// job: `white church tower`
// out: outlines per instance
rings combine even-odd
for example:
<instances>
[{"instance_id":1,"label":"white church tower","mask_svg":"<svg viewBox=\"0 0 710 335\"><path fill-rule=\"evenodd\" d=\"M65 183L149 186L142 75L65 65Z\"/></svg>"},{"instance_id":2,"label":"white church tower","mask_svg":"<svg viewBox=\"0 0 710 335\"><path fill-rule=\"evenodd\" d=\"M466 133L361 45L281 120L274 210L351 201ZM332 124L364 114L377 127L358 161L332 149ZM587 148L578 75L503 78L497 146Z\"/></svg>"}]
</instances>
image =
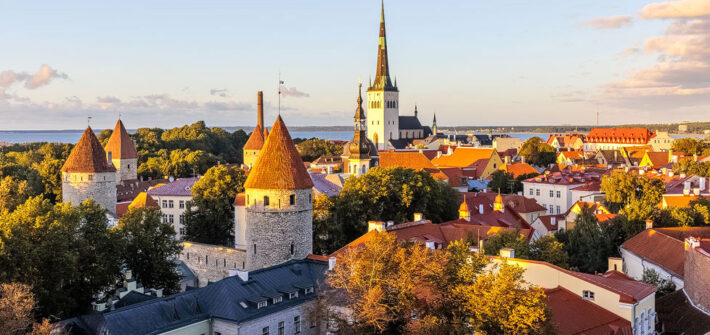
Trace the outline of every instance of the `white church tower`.
<instances>
[{"instance_id":1,"label":"white church tower","mask_svg":"<svg viewBox=\"0 0 710 335\"><path fill-rule=\"evenodd\" d=\"M385 26L384 11L384 5L382 5L378 49L378 53L377 68L374 83L371 82L367 92L367 137L376 145L378 149L392 149L388 141L399 139L399 113L398 90L396 86L396 79L394 86L389 73Z\"/></svg>"}]
</instances>

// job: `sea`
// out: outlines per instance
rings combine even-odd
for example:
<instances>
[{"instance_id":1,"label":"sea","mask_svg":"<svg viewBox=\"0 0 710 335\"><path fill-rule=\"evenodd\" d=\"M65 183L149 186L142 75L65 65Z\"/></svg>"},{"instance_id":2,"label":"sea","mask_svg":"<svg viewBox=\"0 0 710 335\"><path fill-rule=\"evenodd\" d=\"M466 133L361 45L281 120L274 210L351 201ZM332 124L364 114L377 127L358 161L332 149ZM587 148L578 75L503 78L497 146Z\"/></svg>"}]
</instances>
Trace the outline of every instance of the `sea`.
<instances>
[{"instance_id":1,"label":"sea","mask_svg":"<svg viewBox=\"0 0 710 335\"><path fill-rule=\"evenodd\" d=\"M5 143L49 142L66 143L77 143L84 130L28 130L6 131L0 131L0 144ZM346 141L351 139L353 135L353 131L292 131L290 133L292 138L317 138L329 140L342 140ZM550 133L494 133L497 134L505 134L510 136L519 138L524 141L532 137L537 136L545 140L549 137ZM689 137L700 137L699 135L683 134L673 134L670 136L676 138ZM136 130L127 130L131 133ZM101 130L96 130L97 134Z\"/></svg>"}]
</instances>

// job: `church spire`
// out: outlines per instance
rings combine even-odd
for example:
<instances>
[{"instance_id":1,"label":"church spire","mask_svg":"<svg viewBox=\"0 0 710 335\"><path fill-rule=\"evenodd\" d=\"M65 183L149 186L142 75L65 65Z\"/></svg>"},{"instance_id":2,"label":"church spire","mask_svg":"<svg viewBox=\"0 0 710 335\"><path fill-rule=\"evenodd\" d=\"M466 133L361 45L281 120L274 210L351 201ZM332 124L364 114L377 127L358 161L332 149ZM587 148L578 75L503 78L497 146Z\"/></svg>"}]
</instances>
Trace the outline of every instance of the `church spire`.
<instances>
[{"instance_id":1,"label":"church spire","mask_svg":"<svg viewBox=\"0 0 710 335\"><path fill-rule=\"evenodd\" d=\"M396 90L396 84L393 85L389 74L388 59L384 12L384 2L382 1L380 26L378 48L378 54L376 75L374 83L370 88L389 90Z\"/></svg>"},{"instance_id":2,"label":"church spire","mask_svg":"<svg viewBox=\"0 0 710 335\"><path fill-rule=\"evenodd\" d=\"M363 101L361 92L362 90L362 85L363 84L359 83L358 88L359 89L357 101L358 104L354 118L356 129L354 130L364 130L362 126L366 120L366 118L363 110L362 103Z\"/></svg>"}]
</instances>

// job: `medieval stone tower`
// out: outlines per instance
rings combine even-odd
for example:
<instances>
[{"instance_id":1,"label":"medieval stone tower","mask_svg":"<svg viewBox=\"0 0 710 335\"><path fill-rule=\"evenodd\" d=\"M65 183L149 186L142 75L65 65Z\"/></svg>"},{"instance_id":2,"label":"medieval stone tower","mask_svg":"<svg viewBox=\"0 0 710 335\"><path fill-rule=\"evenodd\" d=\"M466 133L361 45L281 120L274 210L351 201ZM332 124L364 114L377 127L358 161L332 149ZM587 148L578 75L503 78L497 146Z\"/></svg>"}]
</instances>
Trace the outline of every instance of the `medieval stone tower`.
<instances>
[{"instance_id":1,"label":"medieval stone tower","mask_svg":"<svg viewBox=\"0 0 710 335\"><path fill-rule=\"evenodd\" d=\"M77 205L90 198L107 210L110 214L115 215L116 211L116 168L107 161L106 153L91 128L87 127L79 141L72 150L62 169L62 200Z\"/></svg>"},{"instance_id":2,"label":"medieval stone tower","mask_svg":"<svg viewBox=\"0 0 710 335\"><path fill-rule=\"evenodd\" d=\"M244 225L243 229L237 228L237 243L246 246L246 269L251 270L279 264L291 259L304 258L312 252L312 191L313 183L282 119L278 116L245 183L244 203L246 214L243 221L238 223ZM240 230L245 232L239 235Z\"/></svg>"},{"instance_id":3,"label":"medieval stone tower","mask_svg":"<svg viewBox=\"0 0 710 335\"><path fill-rule=\"evenodd\" d=\"M120 183L124 181L137 179L138 156L135 144L126 130L121 120L119 119L110 138L105 148L107 161L111 163L117 169L116 176L116 183Z\"/></svg>"},{"instance_id":4,"label":"medieval stone tower","mask_svg":"<svg viewBox=\"0 0 710 335\"><path fill-rule=\"evenodd\" d=\"M395 82L393 86L389 72L384 13L384 5L382 5L378 47L378 53L376 74L374 82L370 83L370 86L367 91L367 137L376 145L378 149L390 149L387 141L399 139L399 101L398 96L399 92Z\"/></svg>"},{"instance_id":5,"label":"medieval stone tower","mask_svg":"<svg viewBox=\"0 0 710 335\"><path fill-rule=\"evenodd\" d=\"M258 123L245 144L243 148L243 162L247 167L252 168L264 144L266 132L264 128L263 119L263 91L258 91Z\"/></svg>"}]
</instances>

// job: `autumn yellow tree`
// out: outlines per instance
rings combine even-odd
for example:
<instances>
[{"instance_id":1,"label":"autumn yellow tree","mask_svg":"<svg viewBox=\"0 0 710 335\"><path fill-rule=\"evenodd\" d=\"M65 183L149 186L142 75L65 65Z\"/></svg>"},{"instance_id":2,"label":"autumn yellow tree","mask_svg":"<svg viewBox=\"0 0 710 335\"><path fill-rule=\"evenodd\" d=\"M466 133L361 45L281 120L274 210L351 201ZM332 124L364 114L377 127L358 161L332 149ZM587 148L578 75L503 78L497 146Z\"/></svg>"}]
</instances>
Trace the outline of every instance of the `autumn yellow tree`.
<instances>
[{"instance_id":1,"label":"autumn yellow tree","mask_svg":"<svg viewBox=\"0 0 710 335\"><path fill-rule=\"evenodd\" d=\"M2 326L2 333L12 335L48 335L52 333L53 327L46 318L39 323L34 323L33 316L33 310L35 306L34 296L29 286L21 283L0 284L0 326ZM53 334L62 334L62 330L58 329Z\"/></svg>"},{"instance_id":2,"label":"autumn yellow tree","mask_svg":"<svg viewBox=\"0 0 710 335\"><path fill-rule=\"evenodd\" d=\"M523 278L523 269L512 265L491 263L487 256L471 252L467 243L463 241L453 242L445 249L431 250L418 243L399 243L394 234L384 232L373 234L372 238L362 245L350 248L338 255L335 268L328 276L327 283L332 291L325 293L332 297L338 297L336 310L350 312L341 314L325 312L337 326L337 333L366 333L465 334L477 333L496 334L543 334L552 332L543 290L528 283Z\"/></svg>"}]
</instances>

